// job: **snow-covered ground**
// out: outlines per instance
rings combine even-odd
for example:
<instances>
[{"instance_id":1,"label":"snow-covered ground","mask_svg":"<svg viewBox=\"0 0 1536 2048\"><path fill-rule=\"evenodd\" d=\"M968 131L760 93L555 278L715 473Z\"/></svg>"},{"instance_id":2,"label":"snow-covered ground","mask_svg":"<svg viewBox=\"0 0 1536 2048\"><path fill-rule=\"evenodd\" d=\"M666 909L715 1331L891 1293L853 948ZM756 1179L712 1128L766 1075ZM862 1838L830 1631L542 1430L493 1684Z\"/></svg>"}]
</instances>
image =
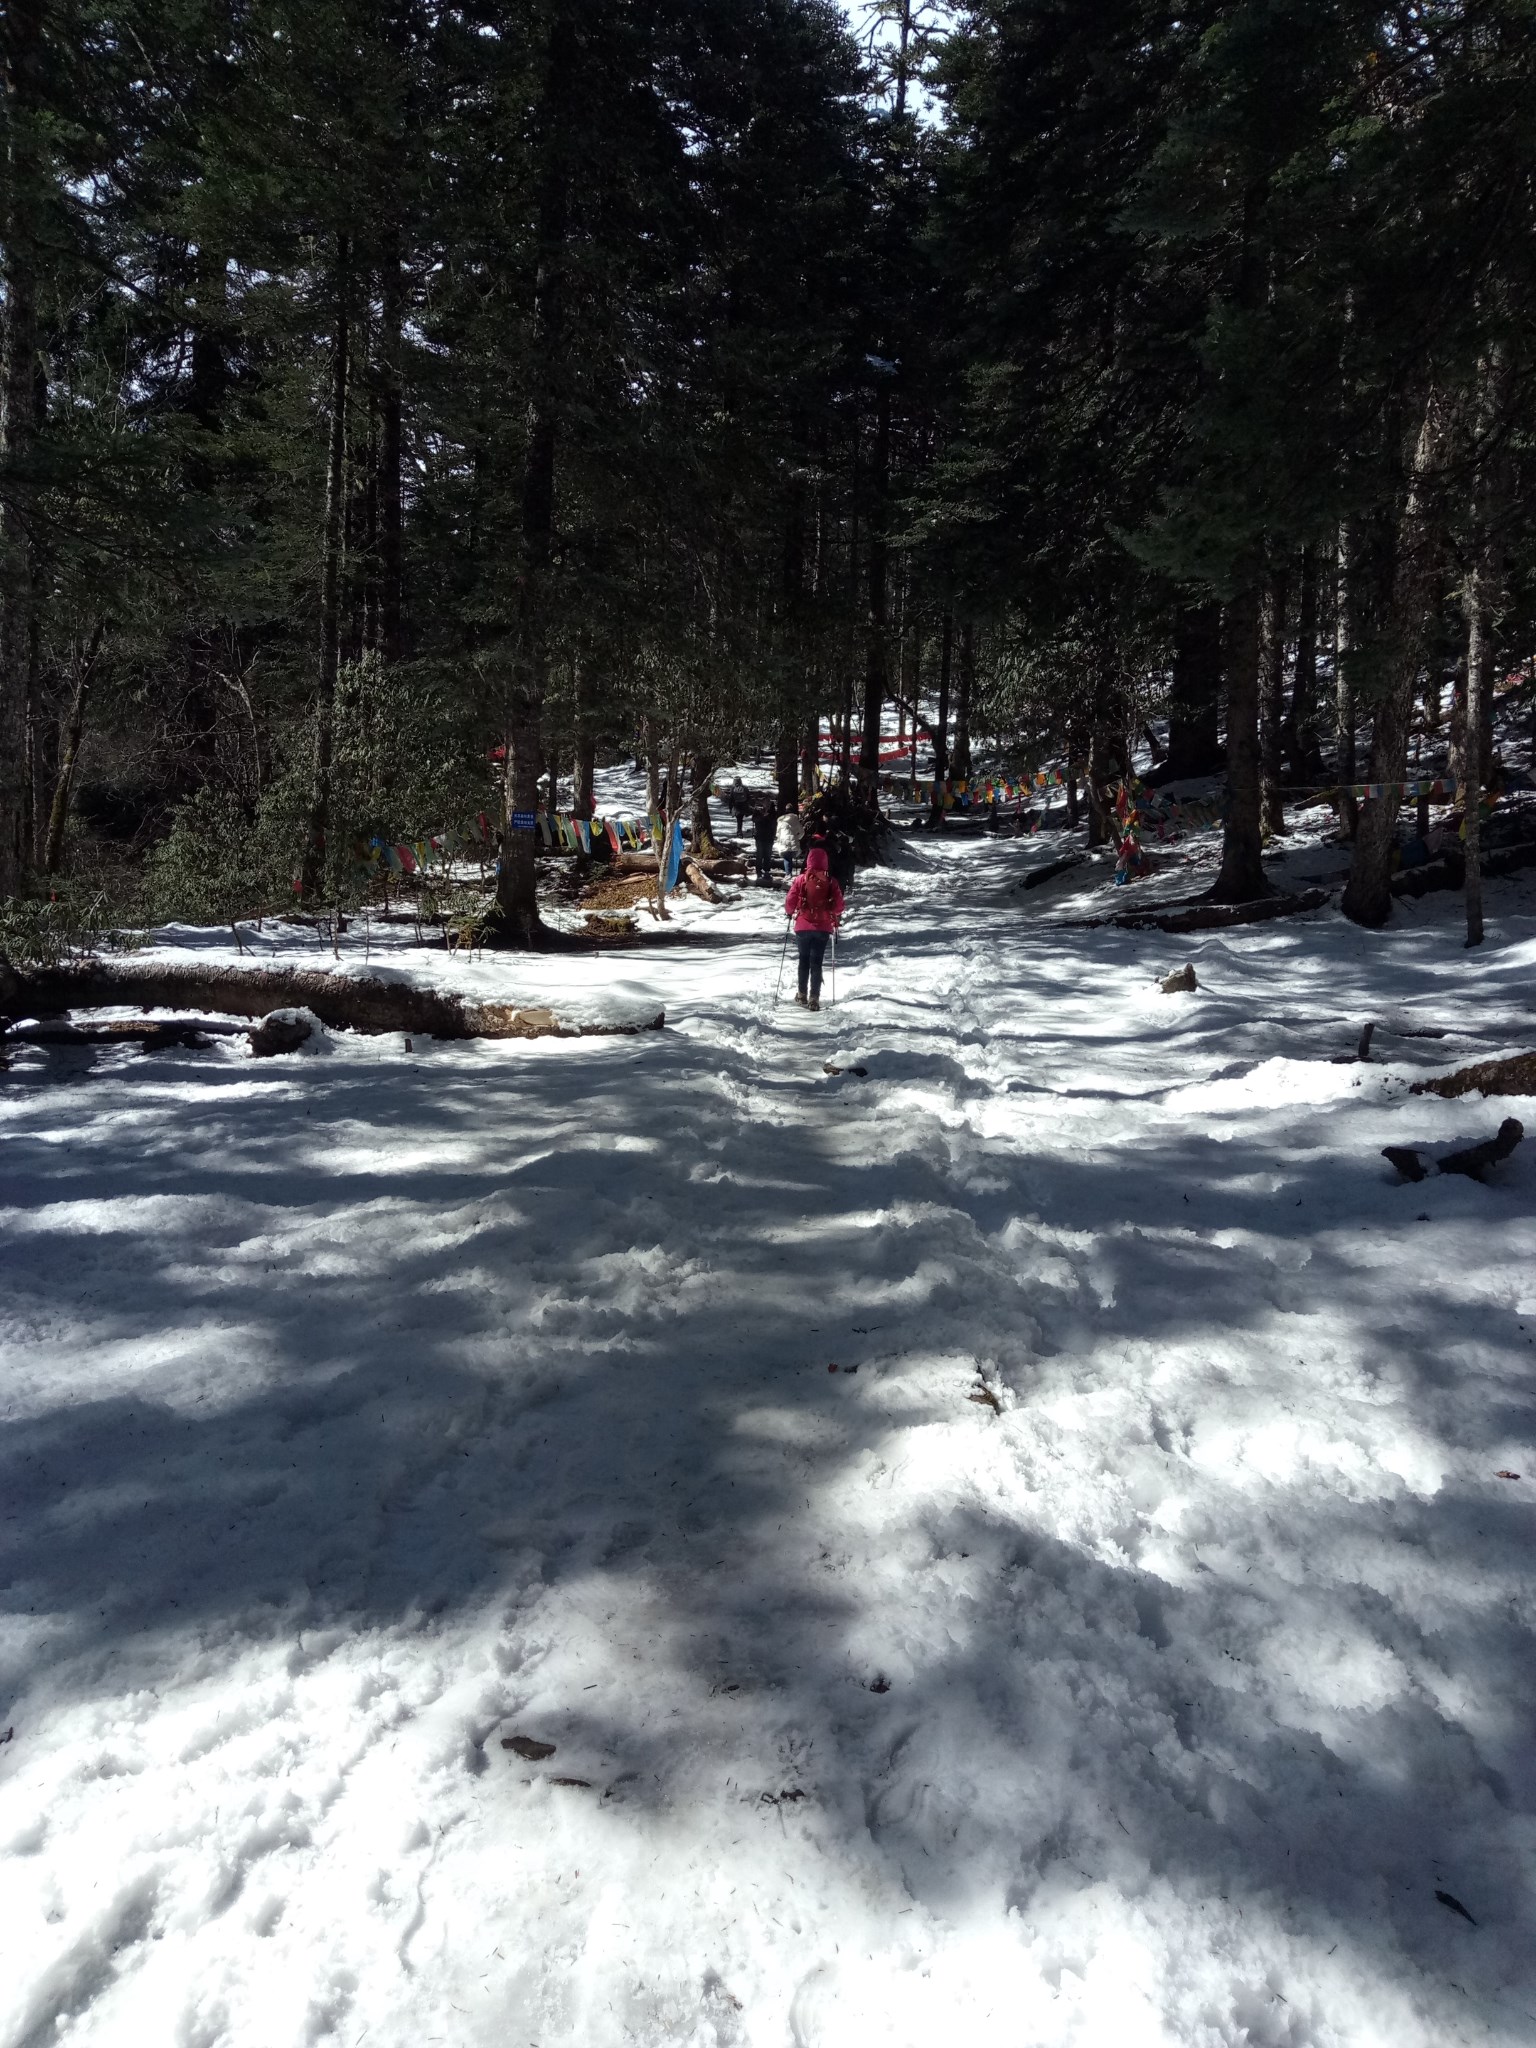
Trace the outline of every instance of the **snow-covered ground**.
<instances>
[{"instance_id":1,"label":"snow-covered ground","mask_svg":"<svg viewBox=\"0 0 1536 2048\"><path fill-rule=\"evenodd\" d=\"M1379 1147L1477 1137L1536 1103L1411 1097L1414 1075L1531 1044L1536 897L1498 884L1483 952L1461 950L1453 898L1426 899L1378 937L1322 917L1187 940L1059 923L1104 901L1097 870L1023 896L1019 876L1057 845L915 840L857 887L829 1011L775 1007L776 907L758 895L693 919L690 947L556 962L392 951L386 968L510 1000L666 1004L668 1029L634 1038L455 1044L330 1034L319 1056L23 1052L0 1084L0 1578L0 2043L457 2048L949 2048L1420 2048L1536 2040L1533 1505L1536 1501L1536 1145L1483 1186L1450 1177L1397 1186ZM1337 1065L1367 1018L1449 1037L1378 1036L1374 1064ZM1190 959L1202 991L1165 997L1154 977Z\"/></svg>"}]
</instances>

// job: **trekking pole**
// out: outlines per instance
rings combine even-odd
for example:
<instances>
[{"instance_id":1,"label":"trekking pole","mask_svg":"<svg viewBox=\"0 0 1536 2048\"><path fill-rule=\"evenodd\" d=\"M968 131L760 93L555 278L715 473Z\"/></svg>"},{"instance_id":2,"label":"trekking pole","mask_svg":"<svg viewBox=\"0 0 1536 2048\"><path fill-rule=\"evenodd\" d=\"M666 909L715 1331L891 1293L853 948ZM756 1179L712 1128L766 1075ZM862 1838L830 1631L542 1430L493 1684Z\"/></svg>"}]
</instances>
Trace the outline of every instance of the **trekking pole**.
<instances>
[{"instance_id":1,"label":"trekking pole","mask_svg":"<svg viewBox=\"0 0 1536 2048\"><path fill-rule=\"evenodd\" d=\"M835 926L831 936L831 1000L832 1006L836 1006L836 950L837 932Z\"/></svg>"},{"instance_id":2,"label":"trekking pole","mask_svg":"<svg viewBox=\"0 0 1536 2048\"><path fill-rule=\"evenodd\" d=\"M776 1006L781 997L782 983L791 928L787 920L784 941L781 950L781 956L774 1001Z\"/></svg>"}]
</instances>

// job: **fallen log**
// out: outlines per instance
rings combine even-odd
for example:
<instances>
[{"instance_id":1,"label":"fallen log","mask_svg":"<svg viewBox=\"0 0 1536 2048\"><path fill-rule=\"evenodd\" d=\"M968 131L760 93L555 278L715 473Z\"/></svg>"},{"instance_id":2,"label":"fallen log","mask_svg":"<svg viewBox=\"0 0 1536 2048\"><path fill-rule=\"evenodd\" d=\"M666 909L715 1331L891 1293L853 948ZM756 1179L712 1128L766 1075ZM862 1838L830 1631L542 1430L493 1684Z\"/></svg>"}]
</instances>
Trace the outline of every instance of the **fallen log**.
<instances>
[{"instance_id":1,"label":"fallen log","mask_svg":"<svg viewBox=\"0 0 1536 2048\"><path fill-rule=\"evenodd\" d=\"M718 904L724 899L699 861L689 859L684 861L682 868L683 878L691 893L709 903Z\"/></svg>"},{"instance_id":2,"label":"fallen log","mask_svg":"<svg viewBox=\"0 0 1536 2048\"><path fill-rule=\"evenodd\" d=\"M1329 900L1327 890L1313 889L1298 894L1278 895L1242 904L1230 905L1198 902L1186 909L1123 913L1112 916L1108 921L1120 929L1154 928L1175 934L1233 927L1297 915L1320 908Z\"/></svg>"},{"instance_id":3,"label":"fallen log","mask_svg":"<svg viewBox=\"0 0 1536 2048\"><path fill-rule=\"evenodd\" d=\"M712 879L731 879L745 877L746 863L742 857L728 854L695 855L685 854L685 864L691 862ZM652 853L627 852L616 857L610 864L615 875L656 875L658 858Z\"/></svg>"},{"instance_id":4,"label":"fallen log","mask_svg":"<svg viewBox=\"0 0 1536 2048\"><path fill-rule=\"evenodd\" d=\"M548 1008L472 1002L448 992L416 988L370 976L353 976L314 970L243 970L190 963L93 960L21 973L0 965L0 1010L10 1015L44 1019L101 1007L221 1011L229 1015L266 1019L274 1010L308 1008L325 1026L375 1034L406 1032L446 1039L562 1037L627 1035L664 1026L664 1011L617 1022L582 1023L561 1018Z\"/></svg>"},{"instance_id":5,"label":"fallen log","mask_svg":"<svg viewBox=\"0 0 1536 2048\"><path fill-rule=\"evenodd\" d=\"M1080 851L1060 858L1026 874L1019 886L1026 891L1037 888L1086 863L1088 856Z\"/></svg>"},{"instance_id":6,"label":"fallen log","mask_svg":"<svg viewBox=\"0 0 1536 2048\"><path fill-rule=\"evenodd\" d=\"M1465 866L1459 847L1419 867L1400 871L1390 882L1391 893L1397 896L1416 899L1443 890L1460 890L1465 882ZM1484 878L1505 878L1536 864L1536 843L1527 842L1492 851L1484 856L1481 865Z\"/></svg>"},{"instance_id":7,"label":"fallen log","mask_svg":"<svg viewBox=\"0 0 1536 2048\"><path fill-rule=\"evenodd\" d=\"M1413 1084L1411 1092L1415 1094L1433 1094L1446 1099L1454 1099L1477 1091L1487 1096L1517 1095L1536 1096L1536 1053L1526 1053L1507 1058L1475 1064L1452 1073Z\"/></svg>"},{"instance_id":8,"label":"fallen log","mask_svg":"<svg viewBox=\"0 0 1536 2048\"><path fill-rule=\"evenodd\" d=\"M178 1046L205 1047L214 1037L243 1035L245 1028L226 1019L98 1020L90 1023L52 1022L17 1025L8 1029L0 1021L0 1033L8 1043L53 1046L138 1043L146 1050L160 1050Z\"/></svg>"}]
</instances>

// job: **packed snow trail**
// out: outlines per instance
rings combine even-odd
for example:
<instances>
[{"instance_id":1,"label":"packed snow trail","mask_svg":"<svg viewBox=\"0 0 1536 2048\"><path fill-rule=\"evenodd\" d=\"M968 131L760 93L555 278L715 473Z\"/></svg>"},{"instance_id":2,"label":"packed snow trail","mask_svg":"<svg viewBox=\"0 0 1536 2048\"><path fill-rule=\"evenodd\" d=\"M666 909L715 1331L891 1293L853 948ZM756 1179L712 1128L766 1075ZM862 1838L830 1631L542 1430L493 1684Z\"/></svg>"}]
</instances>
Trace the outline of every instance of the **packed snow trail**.
<instances>
[{"instance_id":1,"label":"packed snow trail","mask_svg":"<svg viewBox=\"0 0 1536 2048\"><path fill-rule=\"evenodd\" d=\"M793 2048L1528 2044L1535 2036L1532 1506L1536 1498L1536 1176L1526 1147L1495 1181L1393 1186L1380 1145L1479 1136L1536 1105L1408 1097L1413 1074L1528 1043L1536 922L1528 896L1499 896L1490 947L1467 957L1447 915L1369 937L1331 918L1196 939L1049 929L1014 893L1021 865L1051 848L921 846L859 884L838 958L838 1006L813 1017L772 1000L781 928L773 900L747 898L694 950L557 962L397 955L389 967L509 999L665 1000L669 1029L635 1039L453 1044L329 1035L317 1057L24 1055L0 1092L4 1598L0 1794L0 2042L279 2048L300 2043ZM1368 1016L1453 1036L1378 1040L1386 1064L1334 1065ZM1164 998L1153 977L1189 957L1202 993Z\"/></svg>"}]
</instances>

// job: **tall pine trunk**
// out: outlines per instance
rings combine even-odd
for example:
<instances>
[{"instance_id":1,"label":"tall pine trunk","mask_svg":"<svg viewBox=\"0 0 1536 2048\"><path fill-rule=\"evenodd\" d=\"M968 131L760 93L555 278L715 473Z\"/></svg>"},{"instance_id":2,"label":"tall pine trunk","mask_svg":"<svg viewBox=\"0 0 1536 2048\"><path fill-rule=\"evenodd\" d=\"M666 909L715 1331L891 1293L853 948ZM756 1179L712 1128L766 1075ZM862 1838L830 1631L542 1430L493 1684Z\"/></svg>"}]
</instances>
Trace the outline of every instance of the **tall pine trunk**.
<instances>
[{"instance_id":1,"label":"tall pine trunk","mask_svg":"<svg viewBox=\"0 0 1536 2048\"><path fill-rule=\"evenodd\" d=\"M709 800L716 764L714 757L695 751L689 759L690 783L690 821L693 851L697 854L710 851L714 844Z\"/></svg>"},{"instance_id":2,"label":"tall pine trunk","mask_svg":"<svg viewBox=\"0 0 1536 2048\"><path fill-rule=\"evenodd\" d=\"M1285 748L1293 781L1302 785L1312 785L1322 771L1317 756L1317 656L1318 600L1317 556L1314 544L1308 543L1301 554L1296 650L1290 713L1284 728Z\"/></svg>"},{"instance_id":3,"label":"tall pine trunk","mask_svg":"<svg viewBox=\"0 0 1536 2048\"><path fill-rule=\"evenodd\" d=\"M1228 802L1221 866L1210 896L1218 903L1239 903L1259 899L1273 893L1262 866L1262 793L1260 723L1263 595L1257 561L1238 565L1236 594L1226 609L1226 688ZM1237 305L1247 311L1261 304L1268 291L1270 259L1266 227L1269 192L1265 180L1252 183L1244 197L1240 266L1236 295Z\"/></svg>"},{"instance_id":4,"label":"tall pine trunk","mask_svg":"<svg viewBox=\"0 0 1536 2048\"><path fill-rule=\"evenodd\" d=\"M589 821L595 813L595 742L590 732L584 732L578 737L574 751L573 766L573 793L572 816Z\"/></svg>"},{"instance_id":5,"label":"tall pine trunk","mask_svg":"<svg viewBox=\"0 0 1536 2048\"><path fill-rule=\"evenodd\" d=\"M37 331L37 218L42 196L41 147L37 132L45 0L7 0L0 45L0 109L4 204L0 224L0 251L5 289L3 340L0 344L0 901L20 893L28 867L28 699L33 657L35 601L32 465L38 428L36 389Z\"/></svg>"},{"instance_id":6,"label":"tall pine trunk","mask_svg":"<svg viewBox=\"0 0 1536 2048\"><path fill-rule=\"evenodd\" d=\"M595 772L596 746L594 724L594 708L589 661L579 653L572 661L572 691L575 719L575 740L572 763L573 798L571 815L589 821L595 813Z\"/></svg>"},{"instance_id":7,"label":"tall pine trunk","mask_svg":"<svg viewBox=\"0 0 1536 2048\"><path fill-rule=\"evenodd\" d=\"M324 880L331 812L336 686L338 680L348 393L350 373L350 239L343 233L337 235L335 255L335 307L332 358L332 380L322 552L319 661L315 721L315 752L307 837L301 876L301 897L308 902L320 896Z\"/></svg>"},{"instance_id":8,"label":"tall pine trunk","mask_svg":"<svg viewBox=\"0 0 1536 2048\"><path fill-rule=\"evenodd\" d=\"M52 875L58 872L85 722L86 707L105 632L105 619L98 619L83 657L77 653L75 683L61 744L57 771L41 851L41 864L45 874Z\"/></svg>"},{"instance_id":9,"label":"tall pine trunk","mask_svg":"<svg viewBox=\"0 0 1536 2048\"><path fill-rule=\"evenodd\" d=\"M501 848L494 919L495 934L504 944L533 945L546 937L537 905L536 834L541 719L549 668L551 585L563 362L568 322L566 278L576 46L572 22L562 11L551 26L539 115L539 178L535 230L537 264L532 315L526 463L521 506L521 564L515 642L506 717L506 817Z\"/></svg>"},{"instance_id":10,"label":"tall pine trunk","mask_svg":"<svg viewBox=\"0 0 1536 2048\"><path fill-rule=\"evenodd\" d=\"M1391 592L1387 670L1375 712L1369 780L1383 785L1383 794L1368 801L1361 810L1349 876L1340 907L1354 922L1372 928L1386 924L1391 912L1390 877L1393 852L1416 693L1430 644L1442 540L1434 495L1444 438L1443 411L1438 392L1429 390L1410 463L1407 492L1398 533Z\"/></svg>"},{"instance_id":11,"label":"tall pine trunk","mask_svg":"<svg viewBox=\"0 0 1536 2048\"><path fill-rule=\"evenodd\" d=\"M49 813L49 793L56 783L60 741L59 725L44 703L42 652L42 615L39 601L32 603L28 625L26 673L26 792L24 842L35 865L42 863ZM42 550L34 545L31 551L31 578L33 593L40 593L43 586ZM36 416L40 423L46 416L46 400L39 399Z\"/></svg>"},{"instance_id":12,"label":"tall pine trunk","mask_svg":"<svg viewBox=\"0 0 1536 2048\"><path fill-rule=\"evenodd\" d=\"M1221 866L1210 894L1212 902L1228 904L1252 902L1274 893L1262 867L1262 831L1259 720L1261 649L1261 589L1256 578L1226 608L1226 631L1228 804Z\"/></svg>"},{"instance_id":13,"label":"tall pine trunk","mask_svg":"<svg viewBox=\"0 0 1536 2048\"><path fill-rule=\"evenodd\" d=\"M1284 712L1284 663L1289 591L1289 570L1281 565L1271 571L1264 599L1262 673L1262 735L1263 831L1272 836L1282 836L1285 830L1283 797L1281 791Z\"/></svg>"},{"instance_id":14,"label":"tall pine trunk","mask_svg":"<svg viewBox=\"0 0 1536 2048\"><path fill-rule=\"evenodd\" d=\"M775 776L779 809L793 808L798 800L797 754L796 736L792 726L785 726L779 730L775 754Z\"/></svg>"},{"instance_id":15,"label":"tall pine trunk","mask_svg":"<svg viewBox=\"0 0 1536 2048\"><path fill-rule=\"evenodd\" d=\"M1221 614L1218 605L1179 608L1174 623L1167 778L1185 779L1212 774L1221 766L1219 704L1222 676Z\"/></svg>"},{"instance_id":16,"label":"tall pine trunk","mask_svg":"<svg viewBox=\"0 0 1536 2048\"><path fill-rule=\"evenodd\" d=\"M1100 718L1096 692L1094 721L1090 729L1085 778L1088 819L1087 845L1091 850L1105 845L1109 842L1111 813L1104 800L1104 787L1109 775L1108 752Z\"/></svg>"},{"instance_id":17,"label":"tall pine trunk","mask_svg":"<svg viewBox=\"0 0 1536 2048\"><path fill-rule=\"evenodd\" d=\"M1494 677L1493 621L1502 595L1503 571L1501 532L1506 492L1505 415L1512 376L1510 351L1494 342L1480 363L1476 413L1478 460L1473 495L1472 535L1463 598L1467 629L1467 676L1465 756L1462 793L1465 828L1465 904L1468 946L1480 945L1484 936L1481 858L1481 792L1487 773L1486 751Z\"/></svg>"},{"instance_id":18,"label":"tall pine trunk","mask_svg":"<svg viewBox=\"0 0 1536 2048\"><path fill-rule=\"evenodd\" d=\"M399 220L392 216L386 230L382 262L379 355L379 420L376 480L378 537L379 615L378 646L385 662L392 665L403 659L404 581L403 460L403 365L404 287Z\"/></svg>"},{"instance_id":19,"label":"tall pine trunk","mask_svg":"<svg viewBox=\"0 0 1536 2048\"><path fill-rule=\"evenodd\" d=\"M891 403L888 391L882 390L879 400L873 469L868 564L868 604L865 638L865 674L862 733L859 755L859 771L873 781L878 775L881 726L888 689L887 659L889 555L885 526L890 460Z\"/></svg>"},{"instance_id":20,"label":"tall pine trunk","mask_svg":"<svg viewBox=\"0 0 1536 2048\"><path fill-rule=\"evenodd\" d=\"M944 786L949 776L949 725L954 643L954 620L952 610L946 607L942 614L937 714L933 730L934 775L932 815L935 822L942 818L944 807Z\"/></svg>"},{"instance_id":21,"label":"tall pine trunk","mask_svg":"<svg viewBox=\"0 0 1536 2048\"><path fill-rule=\"evenodd\" d=\"M1337 535L1336 574L1334 686L1336 775L1342 787L1339 802L1340 818L1351 841L1358 830L1358 806L1351 789L1357 778L1355 668L1360 640L1360 601L1356 530L1352 522L1341 522Z\"/></svg>"},{"instance_id":22,"label":"tall pine trunk","mask_svg":"<svg viewBox=\"0 0 1536 2048\"><path fill-rule=\"evenodd\" d=\"M970 725L975 677L975 642L973 624L968 620L961 625L954 735L950 756L951 771L958 778L969 778L971 771Z\"/></svg>"},{"instance_id":23,"label":"tall pine trunk","mask_svg":"<svg viewBox=\"0 0 1536 2048\"><path fill-rule=\"evenodd\" d=\"M1464 821L1464 896L1468 947L1481 944L1484 936L1481 854L1481 792L1486 773L1482 742L1481 708L1493 685L1491 615L1493 572L1484 547L1479 544L1468 572L1464 597L1467 633L1467 720L1460 790Z\"/></svg>"}]
</instances>

